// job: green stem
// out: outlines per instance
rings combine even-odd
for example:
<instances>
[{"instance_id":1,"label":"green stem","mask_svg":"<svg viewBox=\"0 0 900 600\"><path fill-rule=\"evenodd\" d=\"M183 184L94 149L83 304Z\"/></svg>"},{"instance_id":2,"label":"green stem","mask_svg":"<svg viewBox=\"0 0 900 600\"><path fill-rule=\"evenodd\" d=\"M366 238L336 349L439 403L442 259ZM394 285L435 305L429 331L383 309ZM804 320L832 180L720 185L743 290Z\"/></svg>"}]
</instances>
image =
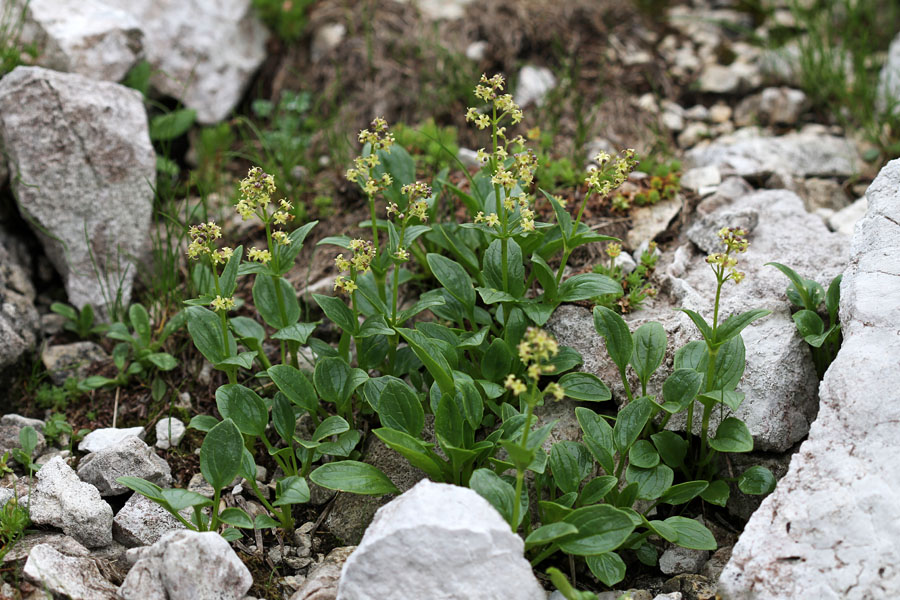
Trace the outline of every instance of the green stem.
<instances>
[{"instance_id":1,"label":"green stem","mask_svg":"<svg viewBox=\"0 0 900 600\"><path fill-rule=\"evenodd\" d=\"M211 508L211 518L209 530L212 531L216 531L218 526L218 516L220 499L221 493L221 489L216 488L214 493L213 504Z\"/></svg>"},{"instance_id":2,"label":"green stem","mask_svg":"<svg viewBox=\"0 0 900 600\"><path fill-rule=\"evenodd\" d=\"M534 558L531 562L531 566L534 567L548 557L557 551L559 547L557 544L552 544Z\"/></svg>"},{"instance_id":3,"label":"green stem","mask_svg":"<svg viewBox=\"0 0 900 600\"><path fill-rule=\"evenodd\" d=\"M521 501L521 497L524 479L525 469L517 467L516 474L516 485L512 519L510 524L514 533L518 530L519 517ZM523 450L527 450L527 441L530 430L534 409L536 402L529 401L527 408L523 434L521 439L520 446ZM535 390L528 390L533 394Z\"/></svg>"}]
</instances>

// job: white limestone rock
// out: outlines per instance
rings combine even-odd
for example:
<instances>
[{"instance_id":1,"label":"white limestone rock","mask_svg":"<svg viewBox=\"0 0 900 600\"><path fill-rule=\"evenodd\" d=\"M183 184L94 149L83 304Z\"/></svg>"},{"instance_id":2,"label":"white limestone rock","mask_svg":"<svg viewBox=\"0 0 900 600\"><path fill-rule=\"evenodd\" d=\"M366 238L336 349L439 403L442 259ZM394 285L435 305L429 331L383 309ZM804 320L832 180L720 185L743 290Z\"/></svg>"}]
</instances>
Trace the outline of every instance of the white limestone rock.
<instances>
[{"instance_id":1,"label":"white limestone rock","mask_svg":"<svg viewBox=\"0 0 900 600\"><path fill-rule=\"evenodd\" d=\"M93 453L117 445L129 436L134 436L143 439L146 432L143 427L138 426L129 428L103 428L97 429L87 434L79 443L78 450L82 452Z\"/></svg>"},{"instance_id":2,"label":"white limestone rock","mask_svg":"<svg viewBox=\"0 0 900 600\"><path fill-rule=\"evenodd\" d=\"M851 600L893 597L900 588L900 505L895 501L900 493L900 461L894 460L900 449L900 404L890 401L900 388L900 258L900 159L886 165L867 191L868 213L854 232L849 265L842 280L840 309L844 340L839 354L826 373L820 389L820 410L807 439L792 459L789 471L750 519L719 581L719 593L727 600L772 600L784 598L813 598Z\"/></svg>"},{"instance_id":3,"label":"white limestone rock","mask_svg":"<svg viewBox=\"0 0 900 600\"><path fill-rule=\"evenodd\" d=\"M252 584L252 575L224 538L215 532L198 532L190 530L180 530L167 533L151 546L127 550L128 561L134 563L118 592L122 600L242 600Z\"/></svg>"},{"instance_id":4,"label":"white limestone rock","mask_svg":"<svg viewBox=\"0 0 900 600\"><path fill-rule=\"evenodd\" d=\"M146 546L154 544L164 535L170 531L186 527L170 513L153 501L138 493L134 493L115 516L113 524L113 535L115 539L127 547Z\"/></svg>"},{"instance_id":5,"label":"white limestone rock","mask_svg":"<svg viewBox=\"0 0 900 600\"><path fill-rule=\"evenodd\" d=\"M47 590L58 596L76 600L117 600L116 587L101 575L96 563L91 558L67 556L48 544L41 544L34 547L29 554L23 570L26 579L41 589Z\"/></svg>"},{"instance_id":6,"label":"white limestone rock","mask_svg":"<svg viewBox=\"0 0 900 600\"><path fill-rule=\"evenodd\" d=\"M212 124L225 119L240 100L252 76L266 57L265 46L269 33L254 13L251 0L223 0L212 2L201 0L102 0L108 4L129 12L139 21L144 32L145 56L153 68L151 83L156 90L180 100L187 108L196 110L199 124Z\"/></svg>"},{"instance_id":7,"label":"white limestone rock","mask_svg":"<svg viewBox=\"0 0 900 600\"><path fill-rule=\"evenodd\" d=\"M877 91L876 108L882 113L890 109L893 115L900 113L900 34L899 32L890 45L887 57L880 72Z\"/></svg>"},{"instance_id":8,"label":"white limestone rock","mask_svg":"<svg viewBox=\"0 0 900 600\"><path fill-rule=\"evenodd\" d=\"M155 431L157 440L155 446L160 449L165 450L173 447L177 447L183 438L186 432L186 428L183 422L176 418L163 418L156 424Z\"/></svg>"},{"instance_id":9,"label":"white limestone rock","mask_svg":"<svg viewBox=\"0 0 900 600\"><path fill-rule=\"evenodd\" d=\"M113 510L102 498L98 490L92 485L82 482L77 475L61 458L57 457L46 464L36 473L37 483L29 499L30 517L33 523L40 525L50 525L58 528L88 548L95 548L109 545L112 541Z\"/></svg>"},{"instance_id":10,"label":"white limestone rock","mask_svg":"<svg viewBox=\"0 0 900 600\"><path fill-rule=\"evenodd\" d=\"M527 65L522 67L518 75L518 79L514 95L514 100L519 106L524 107L533 103L538 106L542 105L548 93L555 87L557 83L556 79L551 70L545 67L536 67L532 65Z\"/></svg>"},{"instance_id":11,"label":"white limestone rock","mask_svg":"<svg viewBox=\"0 0 900 600\"><path fill-rule=\"evenodd\" d=\"M797 177L848 177L857 172L861 164L858 152L853 143L842 137L804 133L793 133L778 137L765 137L743 133L718 139L708 145L695 147L687 152L685 158L685 168L715 165L724 173L734 174L746 178L760 179L778 171Z\"/></svg>"},{"instance_id":12,"label":"white limestone rock","mask_svg":"<svg viewBox=\"0 0 900 600\"><path fill-rule=\"evenodd\" d=\"M70 303L79 308L88 303L100 309L121 290L121 303L128 306L135 269L133 258L142 254L147 241L152 211L156 171L156 155L149 138L146 113L139 93L118 84L93 80L80 75L62 73L37 67L18 67L0 81L0 136L12 170L19 174L11 184L19 207L41 241L52 264L62 276Z\"/></svg>"},{"instance_id":13,"label":"white limestone rock","mask_svg":"<svg viewBox=\"0 0 900 600\"><path fill-rule=\"evenodd\" d=\"M131 68L141 59L143 52L143 35L139 21L129 12L112 7L102 0L29 0L26 4L25 16L20 39L23 43L34 43L39 49L39 64L44 67L60 71L79 74L94 79L116 82L122 80Z\"/></svg>"},{"instance_id":14,"label":"white limestone rock","mask_svg":"<svg viewBox=\"0 0 900 600\"><path fill-rule=\"evenodd\" d=\"M117 482L117 479L124 476L141 478L165 488L171 483L171 471L167 462L155 454L154 450L136 436L129 436L117 444L90 454L81 459L77 472L81 479L95 486L100 492L101 496L114 496L128 492L129 488Z\"/></svg>"},{"instance_id":15,"label":"white limestone rock","mask_svg":"<svg viewBox=\"0 0 900 600\"><path fill-rule=\"evenodd\" d=\"M486 500L470 489L423 480L410 490L379 510L359 546L344 565L338 589L337 600L382 600L386 598L477 598L485 600L545 600L546 596L523 555L524 543Z\"/></svg>"},{"instance_id":16,"label":"white limestone rock","mask_svg":"<svg viewBox=\"0 0 900 600\"><path fill-rule=\"evenodd\" d=\"M865 196L854 202L850 205L838 211L828 219L828 225L831 230L839 232L849 236L853 235L856 224L865 217L867 209L867 200Z\"/></svg>"}]
</instances>

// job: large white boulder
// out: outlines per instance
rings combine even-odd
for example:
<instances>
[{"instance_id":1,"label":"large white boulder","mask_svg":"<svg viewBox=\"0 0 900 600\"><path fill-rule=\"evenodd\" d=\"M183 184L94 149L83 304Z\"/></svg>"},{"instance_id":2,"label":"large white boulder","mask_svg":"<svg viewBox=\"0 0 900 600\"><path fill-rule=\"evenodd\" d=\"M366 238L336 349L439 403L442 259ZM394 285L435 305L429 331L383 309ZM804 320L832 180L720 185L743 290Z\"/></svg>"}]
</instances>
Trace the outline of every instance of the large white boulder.
<instances>
[{"instance_id":1,"label":"large white boulder","mask_svg":"<svg viewBox=\"0 0 900 600\"><path fill-rule=\"evenodd\" d=\"M266 57L265 44L269 33L253 12L251 0L104 0L107 4L129 12L140 22L144 33L145 56L153 68L151 83L158 91L178 99L187 107L197 111L197 120L203 124L211 124L225 119L240 100L253 74Z\"/></svg>"},{"instance_id":2,"label":"large white boulder","mask_svg":"<svg viewBox=\"0 0 900 600\"><path fill-rule=\"evenodd\" d=\"M357 549L347 560L343 568L337 596L338 600L381 600L407 598L442 598L448 600L545 600L546 594L536 579L524 554L524 543L486 500L470 489L424 480L379 510Z\"/></svg>"},{"instance_id":3,"label":"large white boulder","mask_svg":"<svg viewBox=\"0 0 900 600\"><path fill-rule=\"evenodd\" d=\"M772 600L784 598L809 598L851 600L895 597L900 585L900 473L900 403L895 402L900 384L900 213L900 160L893 160L882 171L867 191L868 213L854 232L849 264L841 284L841 319L845 341L820 386L820 412L799 452L794 455L788 473L750 519L719 582L719 592L728 600Z\"/></svg>"},{"instance_id":4,"label":"large white boulder","mask_svg":"<svg viewBox=\"0 0 900 600\"><path fill-rule=\"evenodd\" d=\"M51 261L62 276L70 303L78 307L88 303L103 309L120 295L122 305L128 306L135 269L134 260L146 247L152 213L157 159L149 138L147 116L139 93L120 85L36 67L19 67L0 81L0 137L14 176L11 183L20 210L41 241Z\"/></svg>"}]
</instances>

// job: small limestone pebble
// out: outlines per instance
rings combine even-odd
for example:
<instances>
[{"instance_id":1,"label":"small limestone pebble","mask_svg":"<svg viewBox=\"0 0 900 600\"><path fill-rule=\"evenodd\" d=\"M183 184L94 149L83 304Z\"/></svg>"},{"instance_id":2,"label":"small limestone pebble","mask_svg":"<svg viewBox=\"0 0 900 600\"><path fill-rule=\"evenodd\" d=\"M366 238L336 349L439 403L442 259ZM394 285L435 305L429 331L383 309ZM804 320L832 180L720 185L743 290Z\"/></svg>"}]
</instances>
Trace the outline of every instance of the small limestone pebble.
<instances>
[{"instance_id":1,"label":"small limestone pebble","mask_svg":"<svg viewBox=\"0 0 900 600\"><path fill-rule=\"evenodd\" d=\"M485 499L470 489L423 480L378 511L356 551L346 561L339 585L337 600L369 600L389 598L478 598L482 600L545 600L546 595L524 556L524 542Z\"/></svg>"},{"instance_id":2,"label":"small limestone pebble","mask_svg":"<svg viewBox=\"0 0 900 600\"><path fill-rule=\"evenodd\" d=\"M659 559L659 567L662 572L667 575L672 575L684 573L698 573L709 558L709 551L704 551L687 549L680 546L673 546L665 550Z\"/></svg>"},{"instance_id":3,"label":"small limestone pebble","mask_svg":"<svg viewBox=\"0 0 900 600\"><path fill-rule=\"evenodd\" d=\"M177 446L184 437L186 429L184 423L178 419L174 418L165 418L158 422L155 429L157 440L155 446L160 449L164 450Z\"/></svg>"},{"instance_id":4,"label":"small limestone pebble","mask_svg":"<svg viewBox=\"0 0 900 600\"><path fill-rule=\"evenodd\" d=\"M143 440L145 433L144 427L133 427L131 428L103 428L94 430L85 436L79 444L78 450L87 453L92 453L116 445L128 436L135 436Z\"/></svg>"},{"instance_id":5,"label":"small limestone pebble","mask_svg":"<svg viewBox=\"0 0 900 600\"><path fill-rule=\"evenodd\" d=\"M94 561L90 558L66 556L47 543L34 546L29 554L23 570L25 577L40 588L45 589L56 595L76 600L116 600L116 587L101 575Z\"/></svg>"},{"instance_id":6,"label":"small limestone pebble","mask_svg":"<svg viewBox=\"0 0 900 600\"><path fill-rule=\"evenodd\" d=\"M252 584L252 575L225 539L215 532L197 532L189 530L180 530L167 533L153 545L129 550L127 558L135 563L119 590L120 598L127 600L165 599L170 600L242 600Z\"/></svg>"},{"instance_id":7,"label":"small limestone pebble","mask_svg":"<svg viewBox=\"0 0 900 600\"><path fill-rule=\"evenodd\" d=\"M149 446L135 436L130 436L115 445L92 453L84 457L78 467L78 476L83 480L96 486L102 496L112 496L128 492L128 488L117 482L118 478L125 476L140 477L158 485L165 486L171 482L171 472L168 463L157 455Z\"/></svg>"}]
</instances>

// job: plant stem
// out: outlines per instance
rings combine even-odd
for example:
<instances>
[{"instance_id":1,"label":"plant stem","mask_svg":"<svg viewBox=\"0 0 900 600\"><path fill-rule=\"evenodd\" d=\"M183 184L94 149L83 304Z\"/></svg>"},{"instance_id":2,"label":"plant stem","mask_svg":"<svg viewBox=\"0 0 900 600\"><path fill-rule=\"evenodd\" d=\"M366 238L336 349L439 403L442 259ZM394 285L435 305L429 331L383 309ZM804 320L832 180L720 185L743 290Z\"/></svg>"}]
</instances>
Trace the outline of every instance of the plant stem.
<instances>
[{"instance_id":1,"label":"plant stem","mask_svg":"<svg viewBox=\"0 0 900 600\"><path fill-rule=\"evenodd\" d=\"M521 501L521 497L524 480L525 469L517 467L516 472L516 483L514 505L511 526L514 533L518 530L519 517ZM531 426L531 421L533 417L534 408L536 401L529 400L526 413L526 419L520 445L523 450L527 450L527 441ZM533 395L536 390L536 386L532 383L533 389L529 392Z\"/></svg>"}]
</instances>

